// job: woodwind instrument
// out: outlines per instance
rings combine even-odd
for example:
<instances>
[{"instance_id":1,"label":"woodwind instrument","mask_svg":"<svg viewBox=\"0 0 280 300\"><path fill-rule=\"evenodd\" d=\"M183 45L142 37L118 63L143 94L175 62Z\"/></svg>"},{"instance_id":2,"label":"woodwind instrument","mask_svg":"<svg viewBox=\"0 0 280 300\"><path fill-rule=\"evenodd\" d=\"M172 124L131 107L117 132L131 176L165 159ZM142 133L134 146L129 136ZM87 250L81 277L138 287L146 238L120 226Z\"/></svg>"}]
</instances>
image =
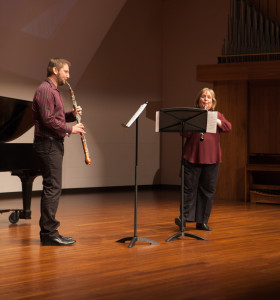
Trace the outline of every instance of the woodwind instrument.
<instances>
[{"instance_id":1,"label":"woodwind instrument","mask_svg":"<svg viewBox=\"0 0 280 300\"><path fill-rule=\"evenodd\" d=\"M204 141L204 133L202 132L200 137L200 141ZM206 110L207 109L207 105L205 103L204 109Z\"/></svg>"},{"instance_id":2,"label":"woodwind instrument","mask_svg":"<svg viewBox=\"0 0 280 300\"><path fill-rule=\"evenodd\" d=\"M91 163L91 158L90 158L88 149L86 141L85 134L84 133L80 133L81 137L81 139L85 156L85 163L88 165L92 164ZM74 109L77 122L77 123L81 123L81 117L77 111L77 104L74 93L69 83L66 80L66 84L68 85L72 99Z\"/></svg>"}]
</instances>

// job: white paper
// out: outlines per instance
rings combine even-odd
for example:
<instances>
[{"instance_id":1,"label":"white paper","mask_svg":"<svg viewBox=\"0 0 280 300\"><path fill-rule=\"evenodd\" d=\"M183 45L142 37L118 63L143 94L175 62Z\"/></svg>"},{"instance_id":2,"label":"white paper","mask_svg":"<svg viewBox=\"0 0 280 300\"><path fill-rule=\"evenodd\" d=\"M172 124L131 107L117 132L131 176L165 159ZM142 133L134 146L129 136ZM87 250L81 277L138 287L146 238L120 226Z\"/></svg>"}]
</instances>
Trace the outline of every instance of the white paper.
<instances>
[{"instance_id":1,"label":"white paper","mask_svg":"<svg viewBox=\"0 0 280 300\"><path fill-rule=\"evenodd\" d=\"M212 133L216 133L217 127L217 111L208 111L207 114L207 123L206 132Z\"/></svg>"},{"instance_id":2,"label":"white paper","mask_svg":"<svg viewBox=\"0 0 280 300\"><path fill-rule=\"evenodd\" d=\"M126 127L130 127L138 117L139 117L146 107L148 103L149 102L145 102L145 103L141 105L134 115L132 117L127 123L128 124L121 124Z\"/></svg>"}]
</instances>

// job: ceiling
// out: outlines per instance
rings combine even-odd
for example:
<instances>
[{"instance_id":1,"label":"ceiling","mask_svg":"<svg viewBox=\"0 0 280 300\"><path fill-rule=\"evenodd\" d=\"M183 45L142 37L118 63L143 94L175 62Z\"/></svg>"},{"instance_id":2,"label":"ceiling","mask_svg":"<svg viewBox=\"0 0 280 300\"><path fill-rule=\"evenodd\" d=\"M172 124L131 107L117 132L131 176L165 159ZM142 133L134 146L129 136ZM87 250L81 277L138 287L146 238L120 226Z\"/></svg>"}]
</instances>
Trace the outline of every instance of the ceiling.
<instances>
[{"instance_id":1,"label":"ceiling","mask_svg":"<svg viewBox=\"0 0 280 300\"><path fill-rule=\"evenodd\" d=\"M11 0L0 0L0 29L1 45L0 49L1 61L0 73L7 72L23 77L40 81L46 76L46 69L48 61L52 57L62 57L70 60L72 64L71 70L74 75L72 79L73 84L77 83L87 66L94 56L102 42L122 8L125 4L127 0Z\"/></svg>"}]
</instances>

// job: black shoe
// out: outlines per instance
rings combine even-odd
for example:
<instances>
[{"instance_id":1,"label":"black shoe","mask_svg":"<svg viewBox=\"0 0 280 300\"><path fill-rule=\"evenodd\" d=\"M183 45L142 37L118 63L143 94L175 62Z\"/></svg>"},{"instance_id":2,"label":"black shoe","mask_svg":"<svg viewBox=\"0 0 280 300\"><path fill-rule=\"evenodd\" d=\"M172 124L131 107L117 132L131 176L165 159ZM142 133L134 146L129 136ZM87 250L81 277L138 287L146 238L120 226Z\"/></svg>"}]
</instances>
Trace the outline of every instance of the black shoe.
<instances>
[{"instance_id":1,"label":"black shoe","mask_svg":"<svg viewBox=\"0 0 280 300\"><path fill-rule=\"evenodd\" d=\"M73 240L67 240L64 238L60 236L52 238L47 238L41 239L41 242L43 246L53 245L54 246L68 246L73 245L76 241L72 239Z\"/></svg>"},{"instance_id":2,"label":"black shoe","mask_svg":"<svg viewBox=\"0 0 280 300\"><path fill-rule=\"evenodd\" d=\"M175 219L175 223L179 228L180 229L181 229L182 221L181 223L181 218L180 217L176 217ZM186 223L184 221L183 228L187 227L186 226Z\"/></svg>"},{"instance_id":3,"label":"black shoe","mask_svg":"<svg viewBox=\"0 0 280 300\"><path fill-rule=\"evenodd\" d=\"M196 225L196 229L200 230L211 231L213 230L208 226L209 225L202 223L204 224L200 223L197 223Z\"/></svg>"},{"instance_id":4,"label":"black shoe","mask_svg":"<svg viewBox=\"0 0 280 300\"><path fill-rule=\"evenodd\" d=\"M71 237L65 237L61 235L59 235L59 237L65 240L69 241L73 241L74 239Z\"/></svg>"}]
</instances>

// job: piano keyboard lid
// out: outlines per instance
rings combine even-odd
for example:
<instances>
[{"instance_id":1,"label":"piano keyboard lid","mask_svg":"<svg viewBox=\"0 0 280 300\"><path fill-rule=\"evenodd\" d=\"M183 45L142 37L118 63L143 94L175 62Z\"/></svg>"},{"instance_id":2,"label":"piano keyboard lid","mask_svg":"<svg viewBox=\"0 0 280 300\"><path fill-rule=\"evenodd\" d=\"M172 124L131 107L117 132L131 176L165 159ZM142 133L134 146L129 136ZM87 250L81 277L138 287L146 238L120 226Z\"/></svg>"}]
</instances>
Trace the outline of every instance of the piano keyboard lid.
<instances>
[{"instance_id":1,"label":"piano keyboard lid","mask_svg":"<svg viewBox=\"0 0 280 300\"><path fill-rule=\"evenodd\" d=\"M29 130L34 124L32 114L32 101L30 101L0 96L0 142L6 142L11 141L19 137Z\"/></svg>"}]
</instances>

